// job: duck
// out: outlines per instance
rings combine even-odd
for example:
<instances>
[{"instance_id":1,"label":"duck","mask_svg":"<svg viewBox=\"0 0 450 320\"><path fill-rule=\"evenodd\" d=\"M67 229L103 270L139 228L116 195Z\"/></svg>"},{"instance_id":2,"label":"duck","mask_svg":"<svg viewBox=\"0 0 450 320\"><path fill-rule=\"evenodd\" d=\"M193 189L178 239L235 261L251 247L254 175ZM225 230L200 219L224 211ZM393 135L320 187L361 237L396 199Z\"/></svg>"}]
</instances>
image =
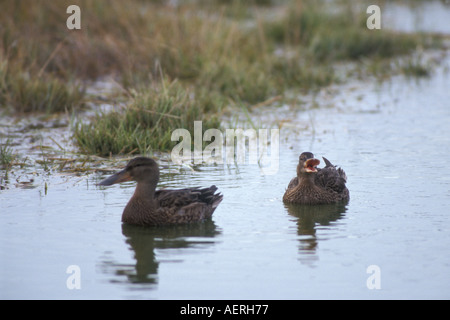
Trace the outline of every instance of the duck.
<instances>
[{"instance_id":1,"label":"duck","mask_svg":"<svg viewBox=\"0 0 450 320\"><path fill-rule=\"evenodd\" d=\"M122 214L122 222L127 224L145 226L179 225L200 222L210 218L215 210L223 199L222 193L216 193L217 189L215 185L206 188L194 187L179 189L162 189L156 190L160 174L159 166L154 159L140 156L129 161L124 169L103 180L98 184L101 186L108 186L119 183L129 181L136 181L137 185L133 195L125 207Z\"/></svg>"},{"instance_id":2,"label":"duck","mask_svg":"<svg viewBox=\"0 0 450 320\"><path fill-rule=\"evenodd\" d=\"M316 159L313 153L309 152L303 152L299 157L299 162L297 168L297 176L291 180L283 196L283 202L290 204L315 205L320 204L347 203L350 199L350 194L348 188L346 187L347 177L343 169L335 166L327 159L323 157L325 164L325 168L316 168L320 164L320 160Z\"/></svg>"}]
</instances>

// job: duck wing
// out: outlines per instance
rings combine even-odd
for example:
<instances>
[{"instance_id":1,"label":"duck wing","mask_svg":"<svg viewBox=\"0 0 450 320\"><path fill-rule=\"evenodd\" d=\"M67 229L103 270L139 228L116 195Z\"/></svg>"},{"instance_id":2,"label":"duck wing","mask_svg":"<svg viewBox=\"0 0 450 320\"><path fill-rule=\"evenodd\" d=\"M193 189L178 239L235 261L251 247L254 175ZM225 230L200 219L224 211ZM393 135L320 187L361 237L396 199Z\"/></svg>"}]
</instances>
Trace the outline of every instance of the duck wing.
<instances>
[{"instance_id":1,"label":"duck wing","mask_svg":"<svg viewBox=\"0 0 450 320\"><path fill-rule=\"evenodd\" d=\"M155 192L155 198L159 206L159 210L163 210L169 213L170 212L175 223L181 223L197 221L210 217L223 198L224 196L219 193L216 194L217 186L212 186L208 188L203 188L197 187L172 190L174 189L163 189Z\"/></svg>"},{"instance_id":2,"label":"duck wing","mask_svg":"<svg viewBox=\"0 0 450 320\"><path fill-rule=\"evenodd\" d=\"M161 189L155 192L155 197L159 203L160 207L180 207L194 203L198 202L212 205L215 204L215 208L219 204L223 197L220 193L215 195L217 188L216 186L212 186L208 188L202 188L198 187L179 189Z\"/></svg>"},{"instance_id":3,"label":"duck wing","mask_svg":"<svg viewBox=\"0 0 450 320\"><path fill-rule=\"evenodd\" d=\"M339 193L347 192L346 184L347 178L344 170L335 166L327 159L323 157L323 159L326 165L323 169L318 169L315 180L316 184L317 185L322 188Z\"/></svg>"}]
</instances>

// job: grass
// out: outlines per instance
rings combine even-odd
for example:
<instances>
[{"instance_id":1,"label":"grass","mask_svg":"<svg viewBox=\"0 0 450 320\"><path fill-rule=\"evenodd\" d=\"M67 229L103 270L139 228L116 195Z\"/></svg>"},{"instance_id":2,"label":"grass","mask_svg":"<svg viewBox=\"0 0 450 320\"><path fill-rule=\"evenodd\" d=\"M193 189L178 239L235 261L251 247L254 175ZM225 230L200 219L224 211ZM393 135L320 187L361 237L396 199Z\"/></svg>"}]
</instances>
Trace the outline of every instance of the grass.
<instances>
[{"instance_id":1,"label":"grass","mask_svg":"<svg viewBox=\"0 0 450 320\"><path fill-rule=\"evenodd\" d=\"M16 155L13 150L10 146L11 141L9 140L8 140L4 143L0 143L0 169L5 170L5 172L8 172L16 158Z\"/></svg>"},{"instance_id":2,"label":"grass","mask_svg":"<svg viewBox=\"0 0 450 320\"><path fill-rule=\"evenodd\" d=\"M195 99L191 96L192 92L186 91L178 82L173 82L158 88L144 88L135 93L132 98L133 102L114 111L105 113L101 112L96 115L91 123L76 122L74 135L80 148L87 153L92 153L103 156L108 156L112 154L131 154L136 153L143 154L158 150L170 150L174 144L171 140L171 132L177 128L184 128L193 133L194 121L199 120L203 121L203 130L210 128L216 128L220 125L219 118L212 116L207 116L207 112L196 103L201 97ZM203 106L210 106L206 102Z\"/></svg>"},{"instance_id":3,"label":"grass","mask_svg":"<svg viewBox=\"0 0 450 320\"><path fill-rule=\"evenodd\" d=\"M367 15L364 9L368 6L352 6L350 1L340 1L344 4L336 10L332 10L323 1L317 1L313 4L309 1L300 1L301 5L295 7L282 19L266 25L266 32L275 42L291 45L301 46L306 49L313 61L323 63L327 61L356 60L363 58L386 58L410 52L425 41L420 35L411 35L393 32L386 29L374 30L369 30L366 26Z\"/></svg>"},{"instance_id":4,"label":"grass","mask_svg":"<svg viewBox=\"0 0 450 320\"><path fill-rule=\"evenodd\" d=\"M7 61L4 61L0 63L0 104L5 108L12 109L16 113L42 112L49 113L62 112L67 110L71 110L76 106L81 106L83 99L83 91L79 85L73 85L50 75L44 75L40 77L33 78L26 72L22 72L14 70L9 70Z\"/></svg>"},{"instance_id":5,"label":"grass","mask_svg":"<svg viewBox=\"0 0 450 320\"><path fill-rule=\"evenodd\" d=\"M413 52L417 46L426 46L425 36L400 34L383 30L368 30L365 26L366 10L356 10L350 1L338 1L336 11L326 1L296 0L281 2L267 0L253 1L191 1L172 6L163 1L132 0L127 2L113 1L68 0L54 1L36 0L31 2L11 1L3 2L0 14L0 106L13 113L74 111L79 109L87 99L82 84L106 77L112 77L123 86L127 102L110 113L100 112L91 119L79 119L73 125L73 138L84 153L102 155L144 153L150 150L168 150L177 143L170 141L171 132L177 128L192 129L194 120L203 120L205 129L220 126L220 118L226 108L257 105L274 97L283 96L286 90L301 92L316 90L342 79L335 74L334 63L342 61L353 61L361 68L367 67L366 59L381 60ZM82 15L82 30L68 30L65 23L67 18L66 9L71 4L79 5ZM411 68L404 68L405 75L416 76L425 71Z\"/></svg>"},{"instance_id":6,"label":"grass","mask_svg":"<svg viewBox=\"0 0 450 320\"><path fill-rule=\"evenodd\" d=\"M419 56L417 57L411 57L402 62L400 66L402 73L408 76L414 77L416 78L429 77L431 74L433 67L431 62L426 62Z\"/></svg>"}]
</instances>

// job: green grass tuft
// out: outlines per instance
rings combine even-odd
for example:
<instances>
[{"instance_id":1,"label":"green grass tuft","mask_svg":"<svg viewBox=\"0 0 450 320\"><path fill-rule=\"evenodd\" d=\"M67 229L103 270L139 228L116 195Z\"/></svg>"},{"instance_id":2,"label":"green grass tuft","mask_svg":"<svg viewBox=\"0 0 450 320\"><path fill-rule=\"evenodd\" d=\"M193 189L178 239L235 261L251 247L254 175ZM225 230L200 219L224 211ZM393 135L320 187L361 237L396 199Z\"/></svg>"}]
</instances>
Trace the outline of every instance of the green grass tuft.
<instances>
[{"instance_id":1,"label":"green grass tuft","mask_svg":"<svg viewBox=\"0 0 450 320\"><path fill-rule=\"evenodd\" d=\"M17 156L14 152L10 146L10 140L6 140L6 142L2 144L0 140L0 169L4 170L7 172L11 167Z\"/></svg>"},{"instance_id":2,"label":"green grass tuft","mask_svg":"<svg viewBox=\"0 0 450 320\"><path fill-rule=\"evenodd\" d=\"M216 110L220 109L221 100L210 100L203 97L192 97L194 93L185 89L178 83L172 82L167 87L163 86L158 88L148 88L139 91L135 94L131 103L114 111L98 113L90 123L79 121L74 124L74 137L82 150L87 153L105 156L113 154L144 154L153 151L169 151L177 142L170 141L173 130L180 128L186 129L193 133L194 121L199 120L203 121L203 130L210 128L218 128L220 124L219 118L206 111L210 108ZM201 106L200 101L204 102Z\"/></svg>"}]
</instances>

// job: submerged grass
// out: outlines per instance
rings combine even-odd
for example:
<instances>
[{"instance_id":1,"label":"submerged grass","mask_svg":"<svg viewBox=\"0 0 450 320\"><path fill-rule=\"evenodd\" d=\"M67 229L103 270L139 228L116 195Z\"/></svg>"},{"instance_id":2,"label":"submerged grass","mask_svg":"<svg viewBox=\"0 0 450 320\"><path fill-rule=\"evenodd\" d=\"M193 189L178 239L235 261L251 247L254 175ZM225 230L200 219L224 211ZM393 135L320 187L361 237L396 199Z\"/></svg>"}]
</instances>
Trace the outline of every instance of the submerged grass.
<instances>
[{"instance_id":1,"label":"submerged grass","mask_svg":"<svg viewBox=\"0 0 450 320\"><path fill-rule=\"evenodd\" d=\"M74 139L85 153L100 155L142 153L152 150L169 150L176 142L170 141L171 132L178 127L192 130L194 120L203 120L205 129L209 126L219 127L221 112L225 106L253 106L283 95L286 90L303 91L315 90L340 80L333 65L337 61L363 61L368 58L377 60L408 53L425 44L423 36L399 34L385 30L368 30L365 25L366 13L347 0L337 1L330 6L330 1L295 0L283 2L271 1L199 1L180 2L173 6L171 2L133 0L125 2L117 1L66 0L56 1L35 0L31 2L9 1L2 3L0 37L0 107L8 107L16 112L73 110L81 106L85 96L79 81L94 80L104 77L112 77L125 88L129 102L110 113L100 112L89 121L82 119L73 124ZM67 7L74 4L81 8L81 30L66 29ZM407 74L415 75L420 73L410 68Z\"/></svg>"}]
</instances>

